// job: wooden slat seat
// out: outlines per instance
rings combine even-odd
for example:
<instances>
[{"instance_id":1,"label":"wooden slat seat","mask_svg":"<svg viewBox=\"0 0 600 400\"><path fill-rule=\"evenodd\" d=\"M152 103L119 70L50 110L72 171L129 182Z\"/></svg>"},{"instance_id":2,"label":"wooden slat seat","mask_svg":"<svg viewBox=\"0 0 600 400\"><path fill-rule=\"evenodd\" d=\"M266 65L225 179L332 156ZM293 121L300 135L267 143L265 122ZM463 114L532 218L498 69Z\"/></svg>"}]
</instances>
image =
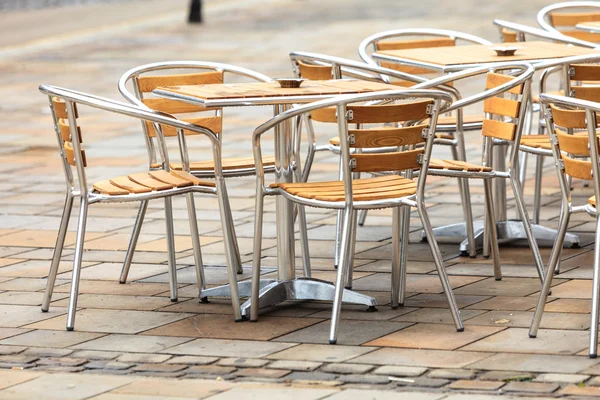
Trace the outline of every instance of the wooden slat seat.
<instances>
[{"instance_id":1,"label":"wooden slat seat","mask_svg":"<svg viewBox=\"0 0 600 400\"><path fill-rule=\"evenodd\" d=\"M552 148L550 140L549 135L526 135L521 137L520 145L539 149L550 150Z\"/></svg>"},{"instance_id":2,"label":"wooden slat seat","mask_svg":"<svg viewBox=\"0 0 600 400\"><path fill-rule=\"evenodd\" d=\"M340 145L340 141L338 136L330 138L329 142L331 146L339 147ZM443 139L447 139L451 140L455 138L451 135L447 134L436 133L436 138Z\"/></svg>"},{"instance_id":3,"label":"wooden slat seat","mask_svg":"<svg viewBox=\"0 0 600 400\"><path fill-rule=\"evenodd\" d=\"M378 177L353 180L353 201L369 201L403 197L412 195L416 193L417 182L397 175L387 175ZM299 197L323 201L334 202L344 201L344 185L343 181L328 181L324 182L288 183L271 184L271 188L279 188L286 192Z\"/></svg>"},{"instance_id":4,"label":"wooden slat seat","mask_svg":"<svg viewBox=\"0 0 600 400\"><path fill-rule=\"evenodd\" d=\"M230 158L222 160L222 166L224 171L241 170L255 167L254 157L246 157L244 158ZM214 170L214 163L211 159L210 161L190 162L190 169L192 172L197 171L210 171ZM263 167L271 167L275 165L275 156L263 156ZM171 163L170 168L178 171L182 170L182 163ZM153 164L151 168L159 168L161 164Z\"/></svg>"},{"instance_id":5,"label":"wooden slat seat","mask_svg":"<svg viewBox=\"0 0 600 400\"><path fill-rule=\"evenodd\" d=\"M482 114L475 115L463 115L463 124L481 123L486 117ZM438 125L452 125L456 124L456 116L439 116L438 119Z\"/></svg>"},{"instance_id":6,"label":"wooden slat seat","mask_svg":"<svg viewBox=\"0 0 600 400\"><path fill-rule=\"evenodd\" d=\"M479 165L463 161L453 160L445 160L433 159L430 161L429 168L430 170L434 170L438 169L456 171L481 172L488 172L492 171L492 167L486 167Z\"/></svg>"},{"instance_id":7,"label":"wooden slat seat","mask_svg":"<svg viewBox=\"0 0 600 400\"><path fill-rule=\"evenodd\" d=\"M189 174L179 171L171 171L171 173L164 171L153 171L151 172L146 172L131 174L127 176L122 176L99 182L93 184L94 191L100 194L108 195L112 196L117 195L123 195L149 193L153 191L162 191L178 187L197 186L214 187L216 183L209 181L201 180Z\"/></svg>"},{"instance_id":8,"label":"wooden slat seat","mask_svg":"<svg viewBox=\"0 0 600 400\"><path fill-rule=\"evenodd\" d=\"M596 201L595 196L593 196L588 199L588 203L593 207L596 208Z\"/></svg>"}]
</instances>

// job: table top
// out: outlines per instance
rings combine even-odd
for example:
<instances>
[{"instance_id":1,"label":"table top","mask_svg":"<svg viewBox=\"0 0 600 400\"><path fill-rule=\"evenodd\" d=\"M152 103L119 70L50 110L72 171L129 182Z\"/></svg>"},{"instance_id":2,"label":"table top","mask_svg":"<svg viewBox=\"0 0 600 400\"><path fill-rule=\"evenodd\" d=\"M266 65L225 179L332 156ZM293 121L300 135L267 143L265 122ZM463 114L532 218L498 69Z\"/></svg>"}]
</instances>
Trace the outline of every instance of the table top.
<instances>
[{"instance_id":1,"label":"table top","mask_svg":"<svg viewBox=\"0 0 600 400\"><path fill-rule=\"evenodd\" d=\"M483 45L472 45L395 50L380 51L375 53L373 57L382 60L417 65L445 72L454 71L480 65L512 61L529 61L533 62L550 59L598 53L593 49L571 46L564 44L548 42L533 42L503 43L489 46ZM498 56L491 48L495 46L513 46L518 48L514 56Z\"/></svg>"},{"instance_id":2,"label":"table top","mask_svg":"<svg viewBox=\"0 0 600 400\"><path fill-rule=\"evenodd\" d=\"M395 90L399 87L383 83L367 81L339 79L341 80L312 81L308 80L303 82L300 88L281 88L277 82L266 82L196 85L165 87L160 87L152 91L156 96L200 105L207 107L239 106L246 105L267 105L301 103L309 102L341 94L355 94L387 90Z\"/></svg>"},{"instance_id":3,"label":"table top","mask_svg":"<svg viewBox=\"0 0 600 400\"><path fill-rule=\"evenodd\" d=\"M597 22L584 22L576 24L576 28L578 29L585 30L597 33L600 33L600 21L595 21Z\"/></svg>"}]
</instances>

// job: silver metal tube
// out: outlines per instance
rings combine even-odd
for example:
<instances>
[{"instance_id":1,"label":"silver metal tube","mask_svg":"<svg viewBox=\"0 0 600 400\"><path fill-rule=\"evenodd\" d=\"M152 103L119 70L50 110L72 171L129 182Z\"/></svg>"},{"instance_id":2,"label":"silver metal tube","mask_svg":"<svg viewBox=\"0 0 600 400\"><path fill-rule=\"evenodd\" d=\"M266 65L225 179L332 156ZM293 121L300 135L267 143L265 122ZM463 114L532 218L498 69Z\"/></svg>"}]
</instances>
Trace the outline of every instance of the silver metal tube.
<instances>
[{"instance_id":1,"label":"silver metal tube","mask_svg":"<svg viewBox=\"0 0 600 400\"><path fill-rule=\"evenodd\" d=\"M359 214L358 223L359 226L364 226L364 224L365 224L368 212L368 210L361 210Z\"/></svg>"},{"instance_id":2,"label":"silver metal tube","mask_svg":"<svg viewBox=\"0 0 600 400\"><path fill-rule=\"evenodd\" d=\"M489 238L492 258L493 258L494 274L496 280L501 280L502 276L498 242L496 222L496 218L494 214L494 201L492 197L492 184L491 180L487 179L484 182L486 205L489 224L484 229L488 231Z\"/></svg>"},{"instance_id":3,"label":"silver metal tube","mask_svg":"<svg viewBox=\"0 0 600 400\"><path fill-rule=\"evenodd\" d=\"M87 219L88 205L86 197L80 197L80 209L77 229L76 240L71 283L70 293L67 317L66 329L70 331L74 330L75 316L79 291L79 285L83 252L86 225Z\"/></svg>"},{"instance_id":4,"label":"silver metal tube","mask_svg":"<svg viewBox=\"0 0 600 400\"><path fill-rule=\"evenodd\" d=\"M598 345L598 327L600 312L600 245L597 244L600 243L600 215L596 215L595 247L594 252L594 264L592 286L592 305L590 325L590 339L589 354L590 358L596 358ZM595 161L596 165L598 161L596 157ZM596 192L600 191L596 186Z\"/></svg>"},{"instance_id":5,"label":"silver metal tube","mask_svg":"<svg viewBox=\"0 0 600 400\"><path fill-rule=\"evenodd\" d=\"M352 289L353 274L354 262L354 255L355 251L357 227L358 211L354 210L352 214L351 224L350 241L350 247L348 251L348 268L346 273L345 286L346 289Z\"/></svg>"},{"instance_id":6,"label":"silver metal tube","mask_svg":"<svg viewBox=\"0 0 600 400\"><path fill-rule=\"evenodd\" d=\"M543 170L543 166L544 156L536 156L535 175L534 197L533 212L533 224L539 224L540 220L541 201L542 179Z\"/></svg>"},{"instance_id":7,"label":"silver metal tube","mask_svg":"<svg viewBox=\"0 0 600 400\"><path fill-rule=\"evenodd\" d=\"M165 215L166 235L168 254L168 266L170 290L170 298L172 302L176 302L178 299L177 276L177 272L175 255L174 232L173 221L172 200L169 196L164 199Z\"/></svg>"},{"instance_id":8,"label":"silver metal tube","mask_svg":"<svg viewBox=\"0 0 600 400\"><path fill-rule=\"evenodd\" d=\"M394 207L392 217L392 249L391 282L391 306L393 310L399 307L400 284L401 280L401 263L400 259L401 251L401 247L400 243L401 237L401 228L403 221L401 221L401 211L398 207Z\"/></svg>"},{"instance_id":9,"label":"silver metal tube","mask_svg":"<svg viewBox=\"0 0 600 400\"><path fill-rule=\"evenodd\" d=\"M71 214L73 201L74 198L69 191L66 196L65 202L55 246L52 260L47 279L46 288L41 308L43 312L49 311L50 304L61 257L65 239Z\"/></svg>"},{"instance_id":10,"label":"silver metal tube","mask_svg":"<svg viewBox=\"0 0 600 400\"><path fill-rule=\"evenodd\" d=\"M253 250L252 286L251 299L251 314L250 319L253 323L258 320L259 304L260 278L262 243L263 214L264 196L262 188L262 181L260 177L258 177L256 186L255 207L254 235Z\"/></svg>"},{"instance_id":11,"label":"silver metal tube","mask_svg":"<svg viewBox=\"0 0 600 400\"><path fill-rule=\"evenodd\" d=\"M411 208L407 206L401 208L401 216L400 223L401 227L400 240L400 287L398 299L399 299L399 305L404 305L406 296L407 274L408 250L409 238L410 230Z\"/></svg>"},{"instance_id":12,"label":"silver metal tube","mask_svg":"<svg viewBox=\"0 0 600 400\"><path fill-rule=\"evenodd\" d=\"M199 294L205 289L205 281L203 260L201 250L200 237L197 224L197 218L194 198L192 193L188 193L186 196L186 200L188 211L188 216L194 256L196 277Z\"/></svg>"},{"instance_id":13,"label":"silver metal tube","mask_svg":"<svg viewBox=\"0 0 600 400\"><path fill-rule=\"evenodd\" d=\"M121 284L125 284L127 280L130 268L137 244L147 209L148 205L148 200L140 201L140 204L134 225L132 234L129 243L125 256L119 281Z\"/></svg>"}]
</instances>

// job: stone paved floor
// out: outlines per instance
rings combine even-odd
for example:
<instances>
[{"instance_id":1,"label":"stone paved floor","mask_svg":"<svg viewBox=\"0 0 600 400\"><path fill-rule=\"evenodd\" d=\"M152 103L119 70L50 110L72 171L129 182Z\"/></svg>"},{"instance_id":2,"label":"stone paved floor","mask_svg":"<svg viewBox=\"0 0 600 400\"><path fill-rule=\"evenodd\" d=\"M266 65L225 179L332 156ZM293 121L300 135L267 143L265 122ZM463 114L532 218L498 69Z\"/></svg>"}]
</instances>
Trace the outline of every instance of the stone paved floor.
<instances>
[{"instance_id":1,"label":"stone paved floor","mask_svg":"<svg viewBox=\"0 0 600 400\"><path fill-rule=\"evenodd\" d=\"M388 307L391 224L389 211L371 212L365 227L358 230L354 288L377 297L380 311L368 314L362 307L344 306L338 346L325 345L331 305L319 303L286 304L269 311L256 324L234 323L227 300L198 304L184 202L175 201L180 300L176 305L169 301L162 204L151 204L127 285L119 285L117 280L136 210L134 205L95 206L91 207L75 332L64 331L75 225L72 221L50 313L39 312L64 197L64 185L46 101L35 89L39 83L57 84L119 99L115 82L126 69L143 63L171 59L198 59L236 63L273 76L289 76L288 51L308 50L355 58L358 42L371 33L404 26L458 29L497 40L497 33L490 20L495 17L533 23L533 14L544 2L446 3L425 0L409 8L403 2L381 1L370 7L363 1L233 0L207 2L207 24L198 28L183 25L186 1L173 2L173 10L165 10L164 2L147 2L140 18L135 7L97 6L85 29L70 31L68 19L78 19L81 11L64 9L65 34L58 23L49 24L45 36L12 35L0 52L1 129L0 260L0 398L122 399L247 398L339 399L394 398L397 391L412 399L484 399L491 395L560 397L600 395L600 362L586 357L589 322L594 223L584 215L572 217L571 230L581 235L584 247L564 250L561 274L557 278L537 340L526 338L539 287L529 250L525 247L503 246L501 254L505 279L494 282L490 260L459 257L456 243L440 245L467 329L461 334L454 330L427 245L419 242L419 224L415 214L409 250L408 298L405 306L395 311ZM82 124L90 168L90 181L144 168L145 152L138 123L82 109ZM223 247L214 198L197 200L207 276L211 285L225 283ZM312 209L308 212L314 277L333 280L332 259L334 213ZM231 179L228 183L244 264L252 260L253 179ZM269 117L269 109L239 109L226 113L225 153L230 156L249 154L249 131ZM454 181L430 179L427 202L434 227L462 220ZM548 162L544 190L543 224L555 227L559 212L556 179ZM267 200L263 266L275 265L273 201ZM315 167L314 180L335 176L336 157L321 154ZM13 30L46 25L44 13L18 14L24 23L10 25ZM482 186L472 185L475 215L483 215ZM480 147L477 132L468 137L470 160L476 160ZM573 198L583 201L592 193L576 181ZM193 143L195 154L206 155L201 143ZM249 279L250 267L238 279ZM111 25L111 14L122 22ZM329 133L323 132L318 139L326 141ZM525 193L532 194L530 180ZM546 261L550 250L542 250Z\"/></svg>"}]
</instances>

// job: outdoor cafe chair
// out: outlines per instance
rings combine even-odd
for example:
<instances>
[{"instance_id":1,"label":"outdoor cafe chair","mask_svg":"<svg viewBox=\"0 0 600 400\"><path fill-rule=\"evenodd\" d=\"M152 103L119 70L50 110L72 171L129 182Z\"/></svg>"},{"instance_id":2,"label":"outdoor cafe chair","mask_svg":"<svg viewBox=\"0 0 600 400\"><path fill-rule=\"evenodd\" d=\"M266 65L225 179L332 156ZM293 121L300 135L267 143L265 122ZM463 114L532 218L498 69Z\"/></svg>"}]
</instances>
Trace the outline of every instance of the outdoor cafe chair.
<instances>
[{"instance_id":1,"label":"outdoor cafe chair","mask_svg":"<svg viewBox=\"0 0 600 400\"><path fill-rule=\"evenodd\" d=\"M269 82L273 80L265 75L245 68L227 64L199 61L167 61L142 65L129 70L120 78L118 86L120 92L126 99L137 106L168 113L184 121L209 128L221 141L226 140L223 130L223 109L209 109L179 101L153 97L151 92L159 86L202 85L223 84L226 78L243 79L259 82ZM234 177L250 176L255 174L255 170L253 156L242 158L223 158L221 162L223 169L223 176L227 178ZM148 203L142 200L123 265L120 282L125 284L141 230ZM155 144L156 134L148 122L141 122L149 158L149 167L150 171L165 168L159 160L159 148ZM185 160L189 165L188 173L200 178L215 178L215 168L213 160L192 160ZM184 131L184 136L178 136L176 129L163 129L163 134L166 138L178 137L182 155L189 155L187 141L196 132ZM175 265L175 254L171 212L166 209L169 237L169 262ZM304 208L299 209L300 216L299 227L303 244L307 241L306 226ZM199 267L202 278L201 291L205 289L202 256L199 248L194 250L195 263ZM225 202L228 228L235 238L235 229L229 202ZM275 169L275 161L273 155L264 158L265 172L272 173ZM235 251L235 263L238 273L243 273L237 241L233 243ZM303 246L303 259L305 263L305 270L310 274L308 247ZM182 170L182 163L172 162L168 168L178 171ZM197 224L190 221L191 235L198 237ZM195 209L193 195L189 194L187 198L188 208ZM206 297L201 297L201 301L206 301Z\"/></svg>"},{"instance_id":2,"label":"outdoor cafe chair","mask_svg":"<svg viewBox=\"0 0 600 400\"><path fill-rule=\"evenodd\" d=\"M251 302L251 320L256 320L258 316L261 244L264 195L279 195L294 203L314 207L343 210L343 224L339 265L336 278L329 343L336 344L343 292L348 279L356 233L354 210L367 209L393 208L392 247L392 287L400 286L400 239L401 226L409 223L408 219L401 220L400 207L416 207L427 235L434 260L457 330L464 330L446 272L443 265L443 259L434 237L425 205L425 187L429 163L434 140L438 113L452 102L452 98L447 92L426 90L395 90L357 95L345 95L304 105L282 113L256 128L253 136L254 154L257 172L254 261L253 266L253 284ZM292 120L306 113L321 114L323 118L336 119L343 162L342 181L279 183L266 185L262 167L261 139L264 134L285 121ZM358 179L355 174L363 172L379 172L394 171L391 175ZM392 151L361 154L351 150L392 147ZM417 169L421 172L417 180L411 179L412 169ZM357 129L349 125L361 124ZM378 126L384 124L395 124L392 126ZM419 149L414 146L425 143ZM406 177L401 175L404 170Z\"/></svg>"},{"instance_id":3,"label":"outdoor cafe chair","mask_svg":"<svg viewBox=\"0 0 600 400\"><path fill-rule=\"evenodd\" d=\"M453 177L460 177L468 179L483 179L485 195L484 242L483 251L485 256L491 253L493 261L495 279L499 281L502 277L491 183L493 179L509 179L515 199L518 212L531 248L538 273L541 279L543 275L543 265L537 242L533 234L531 224L524 201L521 183L519 179L519 147L524 125L523 117L526 113L530 96L531 79L535 71L531 64L520 62L510 62L487 66L477 67L434 79L428 82L416 85L415 89L434 87L464 79L485 76L485 90L481 92L455 102L445 111L449 111L482 103L485 116L481 132L483 139L482 165L466 164L462 166L457 162L431 160L429 167L429 175ZM493 146L510 146L509 161L505 171L493 169ZM403 300L403 293L401 293L400 304Z\"/></svg>"},{"instance_id":4,"label":"outdoor cafe chair","mask_svg":"<svg viewBox=\"0 0 600 400\"><path fill-rule=\"evenodd\" d=\"M537 17L538 24L546 31L567 36L594 44L600 43L600 33L590 32L576 28L576 24L587 22L595 22L600 21L600 3L595 1L575 1L571 2L565 2L552 4L543 8L538 12Z\"/></svg>"},{"instance_id":5,"label":"outdoor cafe chair","mask_svg":"<svg viewBox=\"0 0 600 400\"><path fill-rule=\"evenodd\" d=\"M351 78L364 80L385 82L387 77L405 81L414 84L428 81L425 78L400 71L374 65L322 54L303 52L291 52L290 58L294 75L300 78L315 80L321 80ZM300 117L303 123L298 126L305 126L309 144L302 180L306 182L316 152L323 151L331 151L339 155L339 163L343 162L340 151L339 136L330 138L328 145L317 145L315 131L312 121L324 123L336 123L336 119L319 118L320 113L314 115L304 114ZM461 128L457 128L455 134L445 133L436 133L434 144L450 145L454 160L465 160L465 146ZM473 221L468 183L462 182L460 191L464 215L468 226L473 227ZM339 262L339 251L341 232L342 212L338 211L336 222L336 232L334 252L334 265L337 269ZM447 91L456 99L460 99L460 93L453 86L442 86L438 88ZM458 127L462 127L462 110L459 110L454 118L454 124ZM358 220L358 225L364 225L367 209L363 209ZM362 149L363 152L376 152L381 150L377 148ZM467 231L473 238L473 228ZM340 165L339 171L340 175L343 170Z\"/></svg>"},{"instance_id":6,"label":"outdoor cafe chair","mask_svg":"<svg viewBox=\"0 0 600 400\"><path fill-rule=\"evenodd\" d=\"M555 165L561 191L561 211L559 219L559 232L552 250L549 263L529 332L531 338L536 338L548 295L552 285L553 272L559 263L562 246L571 215L578 212L585 212L596 219L595 242L592 290L592 304L590 328L589 356L594 359L597 355L600 289L600 215L597 211L596 199L600 198L600 150L597 132L600 103L550 94L543 94L539 97L543 106L552 145L551 149L555 160ZM588 199L587 204L573 205L571 195L570 178L584 179L592 182L594 189L594 195Z\"/></svg>"},{"instance_id":7,"label":"outdoor cafe chair","mask_svg":"<svg viewBox=\"0 0 600 400\"><path fill-rule=\"evenodd\" d=\"M47 85L40 85L40 91L48 96L67 185L66 199L42 305L42 311L48 312L73 204L74 198L79 197L80 204L67 319L67 330L73 330L79 290L88 207L96 203L145 202L154 199L170 199L174 196L201 193L216 195L219 203L220 215L225 233L227 195L223 176L220 153L221 149L219 139L211 130L184 121L180 121L165 113L152 111L137 106L79 92ZM83 132L78 123L80 106L86 106L115 114L130 116L149 124L148 129L154 129L158 144L161 150L162 168L124 175L88 184L86 169L88 162L87 154L83 147ZM164 130L172 130L182 137L184 130L205 136L209 141L215 168L215 181L202 180L186 172L186 168L175 170L169 168L169 159L163 136ZM235 268L232 263L233 256L231 231L224 234L225 251L228 265L229 280L233 286L236 282ZM169 265L169 271L171 298L176 297L177 279L174 265ZM232 298L235 318L240 319L238 298ZM194 208L188 208L190 222L196 223L196 214ZM194 250L200 247L198 236L191 236ZM201 285L200 272L197 268L198 285Z\"/></svg>"}]
</instances>

